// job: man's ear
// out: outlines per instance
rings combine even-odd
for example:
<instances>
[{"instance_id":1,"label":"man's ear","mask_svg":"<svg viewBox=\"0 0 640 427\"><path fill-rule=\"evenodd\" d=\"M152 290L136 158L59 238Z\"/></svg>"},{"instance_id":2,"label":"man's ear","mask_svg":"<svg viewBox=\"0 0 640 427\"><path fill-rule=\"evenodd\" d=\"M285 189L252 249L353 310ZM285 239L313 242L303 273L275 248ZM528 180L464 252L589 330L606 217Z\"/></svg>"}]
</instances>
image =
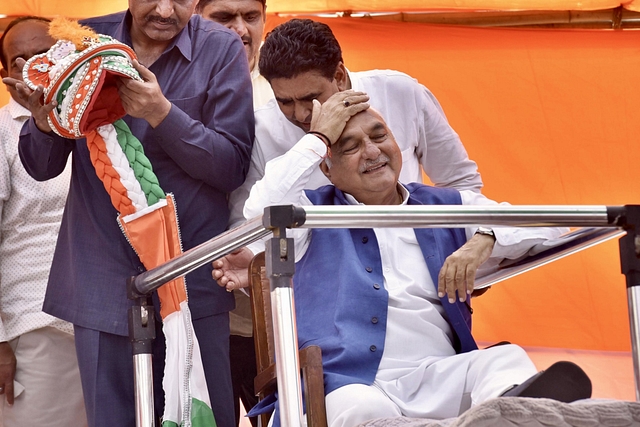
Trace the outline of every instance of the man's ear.
<instances>
[{"instance_id":1,"label":"man's ear","mask_svg":"<svg viewBox=\"0 0 640 427\"><path fill-rule=\"evenodd\" d=\"M331 180L331 176L330 169L326 163L326 160L323 160L320 164L320 169L326 177L330 180Z\"/></svg>"},{"instance_id":2,"label":"man's ear","mask_svg":"<svg viewBox=\"0 0 640 427\"><path fill-rule=\"evenodd\" d=\"M351 88L349 84L348 74L346 68L343 63L344 62L339 62L334 75L339 91L343 91Z\"/></svg>"}]
</instances>

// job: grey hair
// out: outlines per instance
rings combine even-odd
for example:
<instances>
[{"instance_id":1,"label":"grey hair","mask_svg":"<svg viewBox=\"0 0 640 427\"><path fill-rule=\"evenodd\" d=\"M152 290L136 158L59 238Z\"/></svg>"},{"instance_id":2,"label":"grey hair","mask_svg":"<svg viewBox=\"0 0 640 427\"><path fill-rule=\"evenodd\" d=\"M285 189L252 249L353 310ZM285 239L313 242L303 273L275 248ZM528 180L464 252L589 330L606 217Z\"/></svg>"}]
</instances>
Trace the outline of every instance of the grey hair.
<instances>
[{"instance_id":1,"label":"grey hair","mask_svg":"<svg viewBox=\"0 0 640 427\"><path fill-rule=\"evenodd\" d=\"M325 157L324 161L327 166L328 169L331 169L332 165L332 164L331 160L329 156Z\"/></svg>"}]
</instances>

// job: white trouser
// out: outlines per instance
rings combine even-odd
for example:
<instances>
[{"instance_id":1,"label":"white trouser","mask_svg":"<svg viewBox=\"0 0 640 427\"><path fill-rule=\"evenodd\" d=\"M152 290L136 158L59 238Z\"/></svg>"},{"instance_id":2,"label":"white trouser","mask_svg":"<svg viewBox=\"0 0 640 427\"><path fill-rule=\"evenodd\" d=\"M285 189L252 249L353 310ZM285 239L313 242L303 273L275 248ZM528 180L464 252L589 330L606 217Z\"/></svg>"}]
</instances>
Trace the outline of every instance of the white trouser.
<instances>
[{"instance_id":1,"label":"white trouser","mask_svg":"<svg viewBox=\"0 0 640 427\"><path fill-rule=\"evenodd\" d=\"M515 384L519 384L536 373L535 367L523 349L514 345L504 345L447 357L431 363L424 373L419 390L412 390L410 395L403 395L403 390L395 384L374 384L370 386L359 384L351 384L335 390L326 396L328 427L353 427L370 419L404 416L419 418L442 419L457 416L472 406L498 396Z\"/></svg>"},{"instance_id":2,"label":"white trouser","mask_svg":"<svg viewBox=\"0 0 640 427\"><path fill-rule=\"evenodd\" d=\"M1 396L0 412L1 418L0 426L9 427L41 426L80 427L87 426L86 416L73 335L61 331L52 327L46 327L23 334L10 342L17 361L14 385L15 397L14 406L9 406L4 395Z\"/></svg>"}]
</instances>

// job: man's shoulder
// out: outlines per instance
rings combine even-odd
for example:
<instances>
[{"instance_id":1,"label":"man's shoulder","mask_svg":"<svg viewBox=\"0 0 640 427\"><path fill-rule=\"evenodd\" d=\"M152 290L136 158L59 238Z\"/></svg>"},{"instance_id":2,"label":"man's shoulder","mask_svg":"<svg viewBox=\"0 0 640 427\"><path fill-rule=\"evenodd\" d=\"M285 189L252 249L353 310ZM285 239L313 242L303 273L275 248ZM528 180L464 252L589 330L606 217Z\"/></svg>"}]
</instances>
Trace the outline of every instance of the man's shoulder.
<instances>
[{"instance_id":1,"label":"man's shoulder","mask_svg":"<svg viewBox=\"0 0 640 427\"><path fill-rule=\"evenodd\" d=\"M1 107L0 108L0 138L5 142L12 142L16 139L23 124L30 116L30 111L12 99L10 99L9 103Z\"/></svg>"},{"instance_id":2,"label":"man's shoulder","mask_svg":"<svg viewBox=\"0 0 640 427\"><path fill-rule=\"evenodd\" d=\"M425 184L414 182L415 183L406 184L405 186L409 191L412 197L417 200L423 202L427 202L430 204L461 204L461 199L460 192L454 188L436 187Z\"/></svg>"},{"instance_id":3,"label":"man's shoulder","mask_svg":"<svg viewBox=\"0 0 640 427\"><path fill-rule=\"evenodd\" d=\"M103 34L107 34L111 31L118 25L122 22L125 16L126 12L122 11L117 13L84 19L79 21L80 24L88 26L98 33Z\"/></svg>"},{"instance_id":4,"label":"man's shoulder","mask_svg":"<svg viewBox=\"0 0 640 427\"><path fill-rule=\"evenodd\" d=\"M423 85L414 78L409 75L399 71L391 70L380 70L376 69L372 70L350 73L353 89L363 91L370 95L371 99L371 105L378 110L382 109L383 113L387 104L391 103L398 108L415 108L414 104L408 101L418 99L423 99L425 94L430 95L430 91Z\"/></svg>"},{"instance_id":5,"label":"man's shoulder","mask_svg":"<svg viewBox=\"0 0 640 427\"><path fill-rule=\"evenodd\" d=\"M313 205L333 205L335 200L336 192L336 188L333 184L329 184L312 190L310 189L304 190L307 197Z\"/></svg>"},{"instance_id":6,"label":"man's shoulder","mask_svg":"<svg viewBox=\"0 0 640 427\"><path fill-rule=\"evenodd\" d=\"M9 103L1 107L0 108L0 116L6 117L9 116L9 117L11 116L10 111L10 105Z\"/></svg>"},{"instance_id":7,"label":"man's shoulder","mask_svg":"<svg viewBox=\"0 0 640 427\"><path fill-rule=\"evenodd\" d=\"M375 69L371 70L350 73L350 77L356 82L368 87L369 86L375 87L381 84L388 85L396 85L409 86L420 85L420 83L414 78L404 72L387 69Z\"/></svg>"},{"instance_id":8,"label":"man's shoulder","mask_svg":"<svg viewBox=\"0 0 640 427\"><path fill-rule=\"evenodd\" d=\"M195 14L190 18L189 25L192 32L192 35L205 40L210 38L219 40L221 38L232 40L238 39L236 33L222 25L207 19L203 18L199 14Z\"/></svg>"},{"instance_id":9,"label":"man's shoulder","mask_svg":"<svg viewBox=\"0 0 640 427\"><path fill-rule=\"evenodd\" d=\"M282 116L281 110L280 110L276 100L272 98L264 105L259 107L254 110L254 114L257 120L267 120Z\"/></svg>"},{"instance_id":10,"label":"man's shoulder","mask_svg":"<svg viewBox=\"0 0 640 427\"><path fill-rule=\"evenodd\" d=\"M280 109L275 98L272 98L264 105L254 110L254 113L256 125L256 136L271 135L276 135L285 136L293 133L299 139L304 133L297 127L288 121ZM292 142L296 143L297 139Z\"/></svg>"}]
</instances>

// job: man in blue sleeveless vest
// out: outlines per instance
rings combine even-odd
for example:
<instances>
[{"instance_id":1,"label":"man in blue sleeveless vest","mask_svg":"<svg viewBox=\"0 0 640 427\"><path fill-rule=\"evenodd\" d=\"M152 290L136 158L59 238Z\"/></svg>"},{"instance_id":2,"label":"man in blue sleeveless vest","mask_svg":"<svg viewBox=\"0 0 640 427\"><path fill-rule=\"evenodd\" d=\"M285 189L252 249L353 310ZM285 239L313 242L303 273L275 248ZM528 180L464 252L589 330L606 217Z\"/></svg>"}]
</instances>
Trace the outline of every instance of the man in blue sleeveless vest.
<instances>
[{"instance_id":1,"label":"man in blue sleeveless vest","mask_svg":"<svg viewBox=\"0 0 640 427\"><path fill-rule=\"evenodd\" d=\"M476 229L293 229L291 234L295 241L296 265L294 284L299 346L319 345L322 349L328 425L350 427L373 418L401 416L442 419L456 416L473 405L503 394L554 398L567 401L590 397L591 383L580 367L561 361L539 375L525 352L516 345L505 345L479 350L471 334L470 297L477 267L490 257L517 257L525 254L530 247L558 233L558 229L496 229L492 236L487 230L478 234ZM322 105L315 100L311 131L285 155L268 163L264 178L253 187L244 209L245 217L257 216L268 205L292 203L302 205L496 204L478 193L400 183L401 153L384 120L354 93L345 92L335 95ZM309 176L318 166L333 184L314 190L302 190ZM345 100L360 105L357 109L345 109Z\"/></svg>"}]
</instances>

